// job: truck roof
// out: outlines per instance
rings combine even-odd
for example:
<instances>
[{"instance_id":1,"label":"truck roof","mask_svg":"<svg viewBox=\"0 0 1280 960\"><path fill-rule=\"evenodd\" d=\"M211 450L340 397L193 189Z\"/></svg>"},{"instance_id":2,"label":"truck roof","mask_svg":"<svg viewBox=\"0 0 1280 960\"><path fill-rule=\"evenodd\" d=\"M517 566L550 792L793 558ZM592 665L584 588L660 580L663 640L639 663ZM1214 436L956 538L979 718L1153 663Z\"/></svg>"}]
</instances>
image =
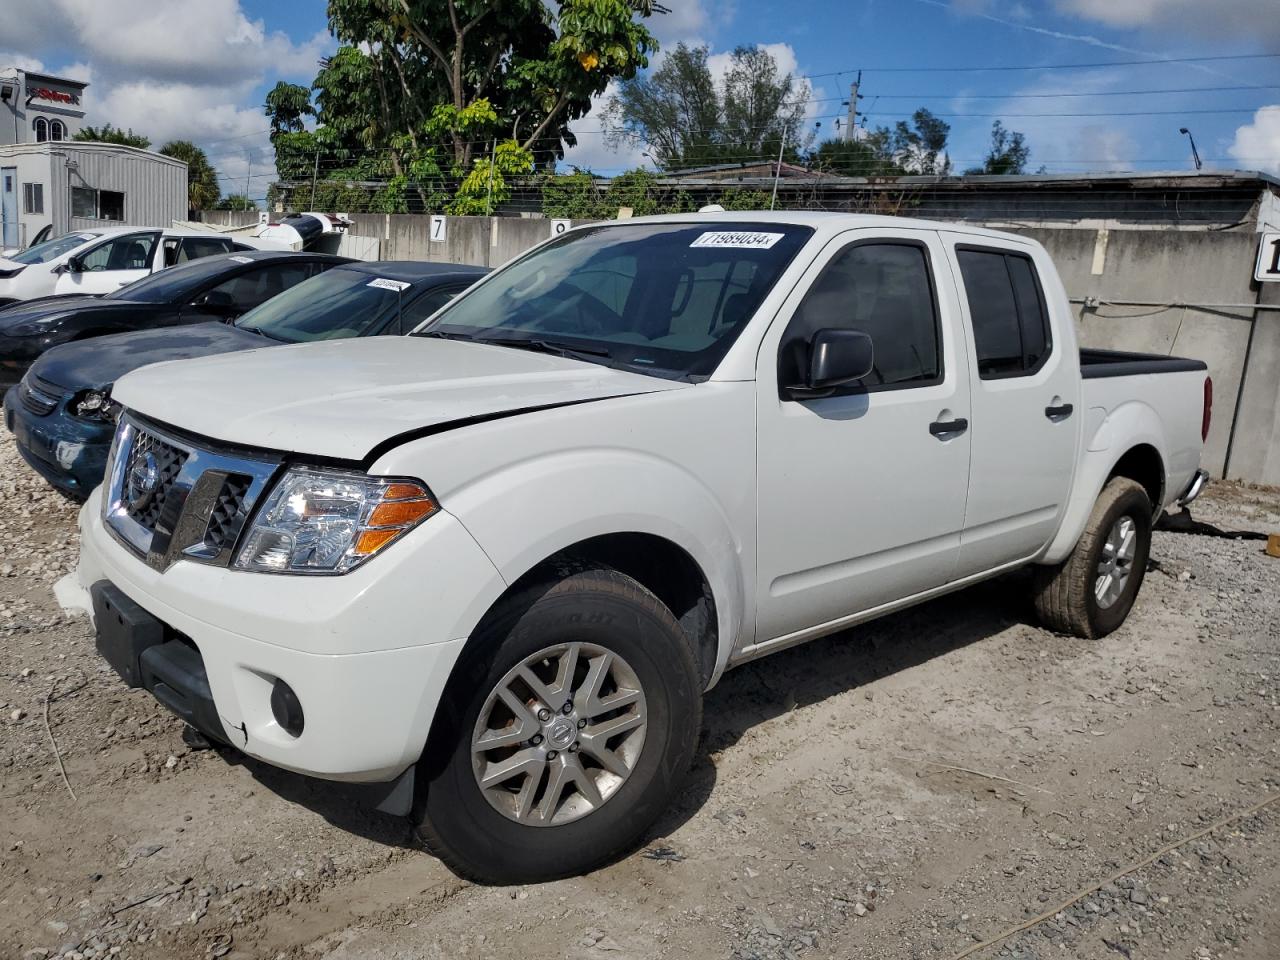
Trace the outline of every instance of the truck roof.
<instances>
[{"instance_id":1,"label":"truck roof","mask_svg":"<svg viewBox=\"0 0 1280 960\"><path fill-rule=\"evenodd\" d=\"M609 222L609 225L624 225L630 223L680 222L685 223L716 222L773 223L811 227L822 233L833 233L849 229L868 228L940 230L1021 243L1029 242L1027 238L1016 234L979 227L958 222L945 222L895 216L829 212L789 211L709 211L703 212L639 217Z\"/></svg>"}]
</instances>

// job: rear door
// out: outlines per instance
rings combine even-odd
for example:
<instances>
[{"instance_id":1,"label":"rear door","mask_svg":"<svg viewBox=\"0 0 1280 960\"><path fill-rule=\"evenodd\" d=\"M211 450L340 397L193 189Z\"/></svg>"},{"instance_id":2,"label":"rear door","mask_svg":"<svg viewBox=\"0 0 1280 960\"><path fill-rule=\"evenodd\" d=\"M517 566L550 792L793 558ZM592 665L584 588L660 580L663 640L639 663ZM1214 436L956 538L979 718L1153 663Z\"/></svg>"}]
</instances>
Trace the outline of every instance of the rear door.
<instances>
[{"instance_id":1,"label":"rear door","mask_svg":"<svg viewBox=\"0 0 1280 960\"><path fill-rule=\"evenodd\" d=\"M54 290L55 294L106 294L149 274L160 235L154 232L137 232L114 236L75 256L82 269L75 272L67 271L58 276Z\"/></svg>"},{"instance_id":2,"label":"rear door","mask_svg":"<svg viewBox=\"0 0 1280 960\"><path fill-rule=\"evenodd\" d=\"M1039 248L975 241L975 237L948 233L946 240L974 350L970 358L972 374L972 459L968 500L957 575L963 577L1034 556L1053 537L1070 490L1076 458L1076 432L1080 422L1078 361L1060 345L1073 343L1070 337L1054 336L1052 313L1042 277L1056 277L1046 255Z\"/></svg>"},{"instance_id":3,"label":"rear door","mask_svg":"<svg viewBox=\"0 0 1280 960\"><path fill-rule=\"evenodd\" d=\"M945 251L933 231L853 230L828 244L788 300L763 342L757 368L757 643L790 636L947 583L954 572L963 522L969 469L969 371L955 291L950 281ZM874 374L823 399L792 400L778 387L800 378L814 332L827 328L857 329L872 337L876 357Z\"/></svg>"}]
</instances>

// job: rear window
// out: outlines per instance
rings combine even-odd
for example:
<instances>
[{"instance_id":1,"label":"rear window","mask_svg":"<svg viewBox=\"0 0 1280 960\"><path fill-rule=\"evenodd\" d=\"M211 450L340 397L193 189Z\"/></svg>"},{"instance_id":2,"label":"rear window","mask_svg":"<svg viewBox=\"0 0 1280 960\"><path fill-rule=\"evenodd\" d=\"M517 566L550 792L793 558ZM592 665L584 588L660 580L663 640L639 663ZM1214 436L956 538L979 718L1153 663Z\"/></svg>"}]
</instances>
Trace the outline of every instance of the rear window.
<instances>
[{"instance_id":1,"label":"rear window","mask_svg":"<svg viewBox=\"0 0 1280 960\"><path fill-rule=\"evenodd\" d=\"M982 379L993 379L1030 374L1039 368L1052 347L1043 295L1032 260L1025 255L994 249L957 248L957 258L961 271L973 329L979 374Z\"/></svg>"}]
</instances>

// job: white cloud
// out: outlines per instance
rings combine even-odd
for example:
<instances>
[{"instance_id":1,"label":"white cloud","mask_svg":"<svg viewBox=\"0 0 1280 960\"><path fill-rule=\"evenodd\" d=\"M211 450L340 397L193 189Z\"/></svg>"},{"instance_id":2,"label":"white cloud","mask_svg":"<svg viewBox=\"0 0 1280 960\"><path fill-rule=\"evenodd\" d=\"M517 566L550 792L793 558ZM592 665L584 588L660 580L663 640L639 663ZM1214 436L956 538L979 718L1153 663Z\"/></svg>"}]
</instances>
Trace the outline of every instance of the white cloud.
<instances>
[{"instance_id":1,"label":"white cloud","mask_svg":"<svg viewBox=\"0 0 1280 960\"><path fill-rule=\"evenodd\" d=\"M1237 129L1234 140L1228 148L1229 154L1240 162L1241 166L1248 169L1262 170L1280 175L1280 105L1270 105L1257 110L1252 122Z\"/></svg>"},{"instance_id":2,"label":"white cloud","mask_svg":"<svg viewBox=\"0 0 1280 960\"><path fill-rule=\"evenodd\" d=\"M1141 29L1155 33L1178 34L1197 38L1234 39L1253 41L1263 44L1280 39L1280 23L1275 0L1055 0L1055 6L1061 12L1102 23L1115 28Z\"/></svg>"},{"instance_id":3,"label":"white cloud","mask_svg":"<svg viewBox=\"0 0 1280 960\"><path fill-rule=\"evenodd\" d=\"M564 164L568 167L576 167L606 176L643 166L652 166L640 146L623 143L614 148L606 144L601 129L601 115L608 101L616 92L616 81L599 96L593 99L590 112L570 125L570 129L577 135L578 144L566 150Z\"/></svg>"},{"instance_id":4,"label":"white cloud","mask_svg":"<svg viewBox=\"0 0 1280 960\"><path fill-rule=\"evenodd\" d=\"M186 139L203 146L224 179L223 192L243 192L245 175L253 164L250 196L263 197L274 172L273 157L266 134L268 123L256 92L263 82L281 78L310 83L322 59L336 44L324 31L299 42L246 16L238 0L76 0L45 0L31 16L26 11L18 24L6 23L4 42L31 55L0 54L0 70L11 63L89 81L85 101L87 123L97 126L107 123L150 136L154 148L172 139ZM78 62L54 69L35 56L71 48Z\"/></svg>"}]
</instances>

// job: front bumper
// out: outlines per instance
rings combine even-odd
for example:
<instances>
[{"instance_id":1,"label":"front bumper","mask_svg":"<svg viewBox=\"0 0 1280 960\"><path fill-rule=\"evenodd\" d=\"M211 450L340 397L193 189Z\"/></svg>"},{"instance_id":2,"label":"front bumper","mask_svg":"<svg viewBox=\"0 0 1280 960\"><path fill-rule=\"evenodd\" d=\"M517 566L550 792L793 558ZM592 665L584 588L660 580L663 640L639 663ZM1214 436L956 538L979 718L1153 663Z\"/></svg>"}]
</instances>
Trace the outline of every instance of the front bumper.
<instances>
[{"instance_id":1,"label":"front bumper","mask_svg":"<svg viewBox=\"0 0 1280 960\"><path fill-rule=\"evenodd\" d=\"M26 462L54 487L81 500L102 482L115 424L106 423L96 424L73 418L66 412L64 400L50 413L39 417L22 406L16 388L4 396L4 419L6 427L14 434L18 450Z\"/></svg>"},{"instance_id":2,"label":"front bumper","mask_svg":"<svg viewBox=\"0 0 1280 960\"><path fill-rule=\"evenodd\" d=\"M394 779L421 756L443 688L486 595L501 587L497 571L458 521L440 512L381 557L343 577L271 576L181 561L162 573L146 565L112 536L102 523L99 490L80 511L81 555L76 579L86 592L105 580L159 624L163 645L175 641L194 652L194 659L175 648L149 655L164 660L154 675L176 666L202 667L209 703L201 706L199 697L158 698L187 721L252 756L288 770L334 780L384 782ZM275 722L269 701L276 678L286 681L301 702L307 722L296 738ZM143 657L139 676L145 678L148 666Z\"/></svg>"}]
</instances>

